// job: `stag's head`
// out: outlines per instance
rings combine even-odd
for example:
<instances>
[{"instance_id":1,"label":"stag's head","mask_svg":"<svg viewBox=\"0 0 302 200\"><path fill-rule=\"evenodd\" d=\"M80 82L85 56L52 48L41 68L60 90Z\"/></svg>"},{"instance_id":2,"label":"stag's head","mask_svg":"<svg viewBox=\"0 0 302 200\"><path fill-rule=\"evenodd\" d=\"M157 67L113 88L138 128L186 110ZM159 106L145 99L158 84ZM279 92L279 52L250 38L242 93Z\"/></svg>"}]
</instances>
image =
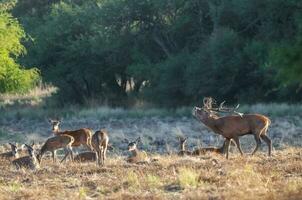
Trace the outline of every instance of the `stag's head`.
<instances>
[{"instance_id":1,"label":"stag's head","mask_svg":"<svg viewBox=\"0 0 302 200\"><path fill-rule=\"evenodd\" d=\"M215 101L213 98L209 97L205 97L203 100L203 106L202 108L198 107L194 107L193 111L193 115L201 120L209 118L216 118L218 112L231 113L235 113L241 116L243 115L243 114L236 111L239 107L239 103L236 107L232 108L230 108L224 107L225 100L218 106L220 107L213 107L213 105L217 103Z\"/></svg>"},{"instance_id":2,"label":"stag's head","mask_svg":"<svg viewBox=\"0 0 302 200\"><path fill-rule=\"evenodd\" d=\"M215 109L211 106L213 106L213 103L215 103L215 100L210 97L205 97L203 100L203 107L194 107L193 112L192 114L196 117L201 119L205 119L210 117L214 117L216 113L213 109Z\"/></svg>"},{"instance_id":3,"label":"stag's head","mask_svg":"<svg viewBox=\"0 0 302 200\"><path fill-rule=\"evenodd\" d=\"M49 119L49 123L50 123L52 127L52 131L55 132L59 131L59 126L61 122L60 120L55 120Z\"/></svg>"}]
</instances>

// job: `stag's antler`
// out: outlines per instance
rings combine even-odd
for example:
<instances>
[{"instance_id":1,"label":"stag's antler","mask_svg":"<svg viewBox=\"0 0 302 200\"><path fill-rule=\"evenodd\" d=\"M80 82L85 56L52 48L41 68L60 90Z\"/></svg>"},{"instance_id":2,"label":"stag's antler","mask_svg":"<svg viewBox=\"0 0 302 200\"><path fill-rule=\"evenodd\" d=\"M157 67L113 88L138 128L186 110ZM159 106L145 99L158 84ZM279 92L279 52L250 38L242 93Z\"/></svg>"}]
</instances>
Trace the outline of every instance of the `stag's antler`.
<instances>
[{"instance_id":1,"label":"stag's antler","mask_svg":"<svg viewBox=\"0 0 302 200\"><path fill-rule=\"evenodd\" d=\"M237 106L233 108L229 108L225 107L224 106L225 101L224 101L220 104L218 108L214 108L212 107L212 103L216 101L211 98L212 97L206 97L208 98L204 98L204 106L209 110L219 112L231 113L235 113L241 116L242 118L243 113L238 112L236 111L239 107L241 105L237 104Z\"/></svg>"}]
</instances>

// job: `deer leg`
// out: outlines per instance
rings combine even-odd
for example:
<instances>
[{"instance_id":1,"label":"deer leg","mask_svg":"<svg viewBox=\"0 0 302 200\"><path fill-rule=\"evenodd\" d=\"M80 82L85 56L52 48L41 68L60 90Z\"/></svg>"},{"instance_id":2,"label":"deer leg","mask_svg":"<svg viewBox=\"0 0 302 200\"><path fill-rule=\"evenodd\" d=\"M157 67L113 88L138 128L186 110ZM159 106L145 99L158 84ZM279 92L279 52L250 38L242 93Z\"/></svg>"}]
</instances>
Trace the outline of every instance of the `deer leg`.
<instances>
[{"instance_id":1,"label":"deer leg","mask_svg":"<svg viewBox=\"0 0 302 200\"><path fill-rule=\"evenodd\" d=\"M255 134L254 137L256 141L256 146L252 153L252 155L254 155L256 151L257 151L259 146L261 145L261 141L259 137L259 135Z\"/></svg>"},{"instance_id":2,"label":"deer leg","mask_svg":"<svg viewBox=\"0 0 302 200\"><path fill-rule=\"evenodd\" d=\"M265 135L262 135L260 136L261 138L262 139L267 143L268 147L268 156L271 156L272 143L270 138L269 137Z\"/></svg>"},{"instance_id":3,"label":"deer leg","mask_svg":"<svg viewBox=\"0 0 302 200\"><path fill-rule=\"evenodd\" d=\"M91 143L91 139L92 138L88 137L87 138L85 146L89 149L87 150L93 151L93 148Z\"/></svg>"},{"instance_id":4,"label":"deer leg","mask_svg":"<svg viewBox=\"0 0 302 200\"><path fill-rule=\"evenodd\" d=\"M69 148L69 149L71 161L74 161L74 157L72 149L72 147Z\"/></svg>"},{"instance_id":5,"label":"deer leg","mask_svg":"<svg viewBox=\"0 0 302 200\"><path fill-rule=\"evenodd\" d=\"M240 142L238 137L236 137L232 139L234 140L239 151L242 157L243 155L243 153L241 147Z\"/></svg>"},{"instance_id":6,"label":"deer leg","mask_svg":"<svg viewBox=\"0 0 302 200\"><path fill-rule=\"evenodd\" d=\"M61 164L64 160L65 162L65 160L69 154L70 153L68 149L66 147L65 149L65 156L64 157L60 162Z\"/></svg>"},{"instance_id":7,"label":"deer leg","mask_svg":"<svg viewBox=\"0 0 302 200\"><path fill-rule=\"evenodd\" d=\"M107 146L103 149L103 159L105 163L106 158Z\"/></svg>"},{"instance_id":8,"label":"deer leg","mask_svg":"<svg viewBox=\"0 0 302 200\"><path fill-rule=\"evenodd\" d=\"M100 165L103 165L104 164L103 160L104 162L103 152L103 148L101 146L100 155L101 160L100 161Z\"/></svg>"},{"instance_id":9,"label":"deer leg","mask_svg":"<svg viewBox=\"0 0 302 200\"><path fill-rule=\"evenodd\" d=\"M56 161L56 151L54 151L56 150L52 151L52 155L53 163L57 162Z\"/></svg>"},{"instance_id":10,"label":"deer leg","mask_svg":"<svg viewBox=\"0 0 302 200\"><path fill-rule=\"evenodd\" d=\"M229 151L230 139L226 138L225 143L226 155L226 159L228 159L229 153Z\"/></svg>"}]
</instances>

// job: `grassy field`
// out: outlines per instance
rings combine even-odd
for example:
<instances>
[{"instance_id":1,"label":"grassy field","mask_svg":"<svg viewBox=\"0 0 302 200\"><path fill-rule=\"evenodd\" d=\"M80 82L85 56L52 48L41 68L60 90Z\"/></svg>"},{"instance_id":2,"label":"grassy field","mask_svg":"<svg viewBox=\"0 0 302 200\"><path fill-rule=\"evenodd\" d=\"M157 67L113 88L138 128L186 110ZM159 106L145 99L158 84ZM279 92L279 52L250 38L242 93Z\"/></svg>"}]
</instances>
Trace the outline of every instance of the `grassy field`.
<instances>
[{"instance_id":1,"label":"grassy field","mask_svg":"<svg viewBox=\"0 0 302 200\"><path fill-rule=\"evenodd\" d=\"M300 148L287 148L281 151L275 151L272 157L268 158L264 153L259 153L255 156L247 155L243 157L233 153L228 161L220 155L209 154L198 157L179 157L175 155L153 155L158 161L146 164L128 164L124 161L124 157L110 156L104 167L98 167L93 163L76 163L54 164L49 160L43 162L41 168L33 172L25 170L17 171L6 161L2 161L0 167L0 199L279 199L301 199L302 193L302 166L301 161L302 153Z\"/></svg>"},{"instance_id":2,"label":"grassy field","mask_svg":"<svg viewBox=\"0 0 302 200\"><path fill-rule=\"evenodd\" d=\"M222 146L223 137L214 134L191 115L192 107L185 107L172 110L153 108L134 108L130 109L102 107L96 106L84 107L70 106L63 108L49 107L44 99L55 89L51 88L47 93L40 90L33 91L31 95L20 96L16 95L0 96L0 130L1 152L7 151L5 144L9 142L17 142L21 143L34 141L42 144L52 133L48 118L62 118L62 130L69 130L87 127L97 130L103 128L108 129L111 145L115 148L108 153L108 159L105 166L99 168L93 163L74 163L54 164L47 158L37 171L23 170L17 171L8 160L1 160L0 171L0 199L212 199L301 199L302 191L302 105L270 104L242 105L239 111L246 113L261 113L266 115L273 121L268 132L273 142L273 157L266 157L267 147L263 144L255 156L248 155L256 145L252 136L245 136L240 139L246 156L240 157L235 147L231 147L231 152L229 161L220 155L210 154L198 157L176 157L179 147L177 136L189 136L187 148L191 150L200 146ZM129 164L124 161L127 156L127 143L123 142L125 138L132 140L140 136L143 140L138 146L158 161L144 164Z\"/></svg>"}]
</instances>

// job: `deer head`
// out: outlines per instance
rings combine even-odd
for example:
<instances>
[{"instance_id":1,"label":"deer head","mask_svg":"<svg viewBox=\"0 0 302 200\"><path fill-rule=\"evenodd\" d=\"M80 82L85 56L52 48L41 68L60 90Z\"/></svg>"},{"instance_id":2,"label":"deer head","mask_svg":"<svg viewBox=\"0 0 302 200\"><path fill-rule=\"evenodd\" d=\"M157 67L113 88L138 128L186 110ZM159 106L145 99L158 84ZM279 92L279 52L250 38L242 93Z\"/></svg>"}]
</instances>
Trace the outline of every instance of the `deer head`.
<instances>
[{"instance_id":1,"label":"deer head","mask_svg":"<svg viewBox=\"0 0 302 200\"><path fill-rule=\"evenodd\" d=\"M58 132L59 130L59 126L61 122L60 120L55 120L49 119L49 123L50 123L52 127L52 131L54 132Z\"/></svg>"}]
</instances>

